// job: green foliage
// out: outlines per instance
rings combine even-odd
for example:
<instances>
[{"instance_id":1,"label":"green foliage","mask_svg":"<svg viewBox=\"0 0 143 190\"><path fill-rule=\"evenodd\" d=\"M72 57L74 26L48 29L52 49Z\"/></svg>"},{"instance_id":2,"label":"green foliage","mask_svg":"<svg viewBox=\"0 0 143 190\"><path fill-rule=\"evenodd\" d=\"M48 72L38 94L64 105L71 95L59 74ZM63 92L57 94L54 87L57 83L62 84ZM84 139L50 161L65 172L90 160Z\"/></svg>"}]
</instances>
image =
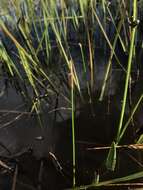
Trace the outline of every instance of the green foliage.
<instances>
[{"instance_id":1,"label":"green foliage","mask_svg":"<svg viewBox=\"0 0 143 190\"><path fill-rule=\"evenodd\" d=\"M30 97L32 105L31 110L36 110L37 114L41 101L40 96L44 90L45 96L51 98L59 95L69 103L71 110L72 124L73 166L73 187L76 183L75 174L76 157L75 148L75 116L76 106L75 99L77 95L79 101L84 100L84 92L88 91L88 98L92 104L92 94L95 90L94 84L97 84L95 73L96 64L95 66L96 58L95 53L98 48L104 52L108 52L108 58L100 92L99 101L103 101L107 91L111 73L115 66L121 70L126 76L124 83L123 98L121 113L118 126L118 130L107 157L106 164L107 169L114 171L117 157L116 152L116 147L124 135L132 119L142 100L143 96L139 98L128 119L124 124L125 113L128 95L129 83L131 77L132 65L136 53L135 50L138 39L138 28L136 24L137 20L137 11L141 4L141 0L137 5L137 0L126 3L126 1L115 1L113 4L108 1L78 0L58 0L47 0L36 1L32 0L20 1L1 1L0 8L0 15L3 15L5 12L10 14L0 17L0 31L2 35L0 43L0 63L5 64L7 73L14 79L16 76L19 80L19 83L23 82L29 88L33 90L34 97ZM136 174L95 184L95 186L100 186L112 183L120 182L143 177L143 172ZM128 60L127 67L122 63L117 55L116 51L119 41L121 45L121 51L128 53ZM72 52L78 47L80 51L81 73L78 73L78 65ZM85 81L85 86L82 92L82 82ZM142 136L141 136L137 143L142 143ZM82 189L94 186L93 184ZM4 43L4 40L8 41L8 44ZM14 12L10 13L11 7ZM116 65L113 64L113 58L115 61ZM110 36L108 30L112 31ZM18 61L12 57L17 57ZM68 93L64 93L67 89ZM25 94L24 89L21 89ZM22 77L21 73L24 73ZM11 52L11 47L13 48Z\"/></svg>"},{"instance_id":2,"label":"green foliage","mask_svg":"<svg viewBox=\"0 0 143 190\"><path fill-rule=\"evenodd\" d=\"M117 158L116 151L116 146L115 142L113 142L110 149L107 157L106 164L107 169L111 170L112 171L116 170L115 169L116 163L116 158L117 160L116 156Z\"/></svg>"}]
</instances>

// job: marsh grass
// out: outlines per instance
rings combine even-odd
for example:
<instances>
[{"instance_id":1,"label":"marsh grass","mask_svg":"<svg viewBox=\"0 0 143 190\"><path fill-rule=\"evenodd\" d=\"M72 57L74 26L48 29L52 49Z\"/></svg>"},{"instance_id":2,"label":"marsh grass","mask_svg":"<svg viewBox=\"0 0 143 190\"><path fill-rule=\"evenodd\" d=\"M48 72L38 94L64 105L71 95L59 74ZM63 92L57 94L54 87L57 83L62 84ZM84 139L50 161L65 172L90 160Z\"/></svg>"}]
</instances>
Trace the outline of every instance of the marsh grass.
<instances>
[{"instance_id":1,"label":"marsh grass","mask_svg":"<svg viewBox=\"0 0 143 190\"><path fill-rule=\"evenodd\" d=\"M129 81L131 77L131 67L134 60L136 44L138 40L137 32L138 28L136 24L137 18L137 11L138 7L137 0L130 1L130 4L125 1L115 1L113 4L104 0L100 1L86 0L71 0L66 1L62 0L57 1L53 0L45 1L46 0L36 1L32 0L22 1L1 1L0 24L1 39L0 46L0 61L4 66L7 73L10 77L19 79L19 83L25 83L26 86L33 89L33 94L30 98L32 106L31 111L35 110L37 113L41 106L41 95L45 89L43 97L62 96L71 106L73 159L73 188L76 184L75 173L76 164L75 143L75 114L76 108L75 97L78 96L82 101L86 101L82 89L81 80L77 68L76 61L72 53L72 49L80 48L80 54L82 65L81 74L85 83L84 91L86 89L91 105L95 88L96 81L95 72L95 67L94 62L96 61L95 52L97 48L102 48L102 52L109 52L108 63L105 65L106 69L100 92L99 101L103 101L106 94L111 73L114 72L113 57L116 61L117 66L126 76L124 83L122 109L117 134L107 157L106 165L108 169L114 170L116 166L116 147L122 138L142 100L142 95L138 100L129 117L124 126L123 123L128 95ZM143 177L143 173L141 172L132 175L105 182L99 182L98 186L100 186L116 182L121 182ZM121 62L116 52L119 42L122 45L120 51L128 54L128 61L127 66ZM65 95L59 86L60 82L63 89L68 88L68 93ZM21 90L26 98L28 95L21 86ZM90 185L78 189L86 189L94 185ZM10 13L9 5L15 11ZM4 42L9 40L9 45ZM89 72L89 80L86 78ZM61 80L67 82L61 83ZM129 19L132 15L132 20ZM54 54L56 51L56 57ZM21 73L24 73L22 77Z\"/></svg>"}]
</instances>

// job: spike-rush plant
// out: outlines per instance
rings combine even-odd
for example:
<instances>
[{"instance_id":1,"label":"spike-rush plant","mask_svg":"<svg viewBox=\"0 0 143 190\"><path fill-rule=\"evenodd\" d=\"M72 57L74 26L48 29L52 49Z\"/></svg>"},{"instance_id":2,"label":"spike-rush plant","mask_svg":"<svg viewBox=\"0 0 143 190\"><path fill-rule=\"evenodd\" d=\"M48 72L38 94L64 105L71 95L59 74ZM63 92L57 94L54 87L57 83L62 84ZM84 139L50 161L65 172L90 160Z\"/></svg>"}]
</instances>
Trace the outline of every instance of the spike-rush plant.
<instances>
[{"instance_id":1,"label":"spike-rush plant","mask_svg":"<svg viewBox=\"0 0 143 190\"><path fill-rule=\"evenodd\" d=\"M63 109L70 110L72 140L73 180L73 188L78 189L85 189L123 182L143 177L143 172L136 173L123 177L106 181L99 182L99 180L88 186L76 187L76 150L75 142L76 138L75 127L76 109L89 102L92 108L96 92L99 92L96 98L99 102L103 101L108 96L114 95L123 100L120 104L121 112L116 134L111 145L106 161L106 165L107 169L114 171L116 166L117 154L117 148L142 102L143 96L142 91L138 98L132 103L131 110L126 121L128 102L128 98L130 99L133 80L132 73L139 71L135 60L136 60L142 50L142 38L141 27L138 18L142 18L142 1L132 0L127 1L123 0L110 1L106 0L97 1L97 0L39 0L12 1L0 0L0 61L1 77L7 74L8 82L17 85L17 89L26 102L30 105L31 112L35 110L38 116L39 109L42 109L42 104L43 100L51 104L51 100L56 98L59 102L65 100L67 107ZM59 116L62 108L57 105L53 108L59 111ZM116 71L119 71L121 77L116 77ZM123 56L127 57L125 63L122 58ZM123 92L123 94L119 90Z\"/></svg>"}]
</instances>

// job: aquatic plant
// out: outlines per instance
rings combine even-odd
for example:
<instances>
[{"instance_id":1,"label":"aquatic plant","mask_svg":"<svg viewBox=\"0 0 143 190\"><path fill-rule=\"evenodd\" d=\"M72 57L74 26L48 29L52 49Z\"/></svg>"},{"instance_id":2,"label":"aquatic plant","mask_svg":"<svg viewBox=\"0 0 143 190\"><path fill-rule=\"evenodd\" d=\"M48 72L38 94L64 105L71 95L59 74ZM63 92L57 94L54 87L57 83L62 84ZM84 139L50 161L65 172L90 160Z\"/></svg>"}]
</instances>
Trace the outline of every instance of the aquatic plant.
<instances>
[{"instance_id":1,"label":"aquatic plant","mask_svg":"<svg viewBox=\"0 0 143 190\"><path fill-rule=\"evenodd\" d=\"M75 122L75 118L78 114L78 110L88 103L92 106L94 105L95 95L98 90L99 95L95 98L102 102L108 96L116 96L118 101L123 100L122 105L118 105L118 111L121 111L117 133L114 138L106 160L106 167L111 170L115 170L117 157L116 148L122 139L138 108L142 101L142 91L136 100L132 99L132 83L137 83L138 71L141 69L136 60L142 54L141 31L141 27L137 15L142 18L141 11L141 1L114 1L72 0L51 0L47 1L43 0L39 1L29 0L25 1L2 1L0 13L0 59L2 78L6 77L4 83L8 83L15 87L23 98L31 113L35 111L42 126L40 114L46 105L50 105L49 112L54 112L56 122L71 118L72 133L73 171L73 188L76 184L76 169ZM134 178L143 177L142 173L138 173L131 176L115 180L113 182L124 181ZM125 115L128 115L128 119L124 122ZM63 115L63 110L68 111ZM129 96L129 104L127 99ZM103 181L100 185L104 185ZM135 80L133 75L136 76Z\"/></svg>"}]
</instances>

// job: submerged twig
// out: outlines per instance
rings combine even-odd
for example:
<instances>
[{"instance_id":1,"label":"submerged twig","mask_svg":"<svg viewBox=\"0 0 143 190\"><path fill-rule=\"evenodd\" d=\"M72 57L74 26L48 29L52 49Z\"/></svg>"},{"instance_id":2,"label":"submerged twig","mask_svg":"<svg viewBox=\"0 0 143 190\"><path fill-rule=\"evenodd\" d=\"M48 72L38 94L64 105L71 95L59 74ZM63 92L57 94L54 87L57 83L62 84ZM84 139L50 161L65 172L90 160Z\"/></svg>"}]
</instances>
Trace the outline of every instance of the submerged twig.
<instances>
[{"instance_id":1,"label":"submerged twig","mask_svg":"<svg viewBox=\"0 0 143 190\"><path fill-rule=\"evenodd\" d=\"M11 155L12 154L10 150L1 142L0 143L0 147L1 147L5 150L6 150L9 155Z\"/></svg>"},{"instance_id":2,"label":"submerged twig","mask_svg":"<svg viewBox=\"0 0 143 190\"><path fill-rule=\"evenodd\" d=\"M135 162L139 167L143 168L143 164L137 160L134 156L126 152L126 153L129 157L129 158Z\"/></svg>"},{"instance_id":3,"label":"submerged twig","mask_svg":"<svg viewBox=\"0 0 143 190\"><path fill-rule=\"evenodd\" d=\"M13 178L12 189L10 190L16 190L17 177L18 173L18 165L16 164L15 170Z\"/></svg>"},{"instance_id":4,"label":"submerged twig","mask_svg":"<svg viewBox=\"0 0 143 190\"><path fill-rule=\"evenodd\" d=\"M41 160L40 165L40 167L38 177L38 190L42 190L41 184L42 180L43 170L44 163L43 160Z\"/></svg>"},{"instance_id":5,"label":"submerged twig","mask_svg":"<svg viewBox=\"0 0 143 190\"><path fill-rule=\"evenodd\" d=\"M142 150L143 148L143 144L132 144L128 145L118 145L115 147L119 149L124 148L133 149L138 150ZM104 147L99 147L87 148L87 150L107 150L111 148L111 146L102 146Z\"/></svg>"},{"instance_id":6,"label":"submerged twig","mask_svg":"<svg viewBox=\"0 0 143 190\"><path fill-rule=\"evenodd\" d=\"M9 126L21 118L24 114L22 113L20 114L13 119L8 122L7 122L0 127L0 129L1 129L5 128Z\"/></svg>"},{"instance_id":7,"label":"submerged twig","mask_svg":"<svg viewBox=\"0 0 143 190\"><path fill-rule=\"evenodd\" d=\"M13 169L10 167L1 160L0 161L0 166L1 166L6 169L11 171Z\"/></svg>"},{"instance_id":8,"label":"submerged twig","mask_svg":"<svg viewBox=\"0 0 143 190\"><path fill-rule=\"evenodd\" d=\"M51 152L49 152L50 157L51 156L53 163L57 170L61 172L63 169L61 165L55 155Z\"/></svg>"}]
</instances>

